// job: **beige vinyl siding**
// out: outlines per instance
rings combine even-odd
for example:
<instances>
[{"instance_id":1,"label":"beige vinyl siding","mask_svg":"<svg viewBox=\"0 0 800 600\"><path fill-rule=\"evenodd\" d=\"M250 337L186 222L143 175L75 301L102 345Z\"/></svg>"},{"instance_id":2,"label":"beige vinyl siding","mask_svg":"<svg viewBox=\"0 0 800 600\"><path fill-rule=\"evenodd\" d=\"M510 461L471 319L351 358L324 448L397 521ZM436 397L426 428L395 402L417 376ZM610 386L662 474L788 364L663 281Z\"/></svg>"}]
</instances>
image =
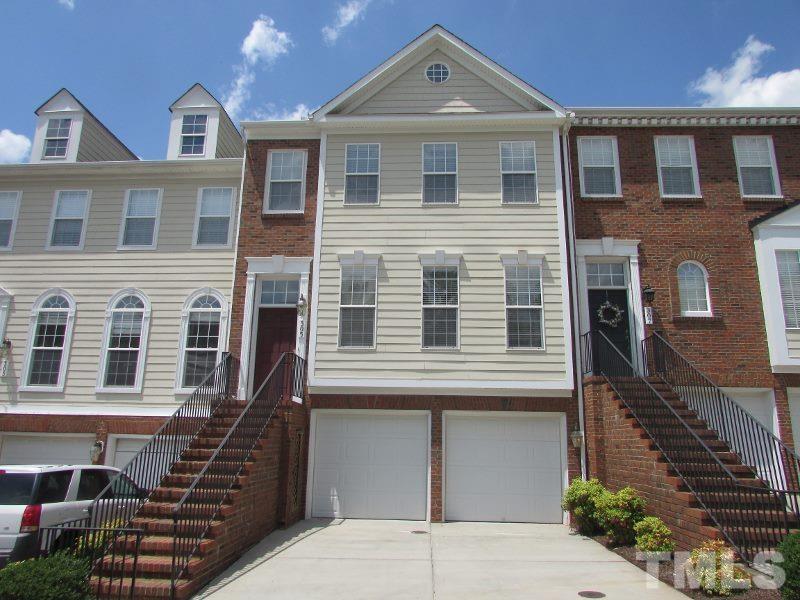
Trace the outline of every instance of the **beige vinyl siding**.
<instances>
[{"instance_id":1,"label":"beige vinyl siding","mask_svg":"<svg viewBox=\"0 0 800 600\"><path fill-rule=\"evenodd\" d=\"M241 137L231 120L224 115L220 109L217 139L216 158L237 158L243 156L243 142Z\"/></svg>"},{"instance_id":2,"label":"beige vinyl siding","mask_svg":"<svg viewBox=\"0 0 800 600\"><path fill-rule=\"evenodd\" d=\"M319 377L523 381L563 380L566 376L562 286L562 268L559 252L552 131L534 133L436 134L429 136L397 134L369 137L328 136L323 223L315 375ZM460 275L460 350L421 350L421 269L418 255L441 250L462 255ZM377 337L375 351L338 349L339 254L352 254L355 249L382 255L378 275ZM506 350L504 272L499 254L513 254L523 248L532 256L543 256L543 290L546 350ZM535 140L540 205L501 206L499 141ZM457 142L459 205L443 207L421 206L421 154L423 141ZM344 152L346 142L381 142L380 206L343 206Z\"/></svg>"},{"instance_id":3,"label":"beige vinyl siding","mask_svg":"<svg viewBox=\"0 0 800 600\"><path fill-rule=\"evenodd\" d=\"M76 161L81 162L122 161L135 159L131 152L122 145L114 136L89 114L84 114Z\"/></svg>"},{"instance_id":4,"label":"beige vinyl siding","mask_svg":"<svg viewBox=\"0 0 800 600\"><path fill-rule=\"evenodd\" d=\"M174 393L182 310L187 297L200 287L216 288L230 302L234 250L191 250L198 187L219 186L238 188L239 167L231 164L230 175L211 177L161 174L156 176L125 177L123 164L118 172L75 178L34 176L27 179L3 179L3 185L24 191L13 251L3 256L0 283L13 297L6 334L13 344L9 377L0 381L0 404L12 401L19 407L47 404L120 406L146 410L148 406L174 406L183 398ZM152 308L142 394L97 394L95 389L100 361L105 314L109 300L116 292L129 287L137 288L149 297ZM23 365L28 346L31 309L38 295L55 286L67 290L76 300L76 317L64 393L21 392ZM158 249L149 251L118 251L117 247L125 190L131 187L161 187L163 192ZM92 189L92 195L85 249L81 251L44 251L55 189Z\"/></svg>"},{"instance_id":5,"label":"beige vinyl siding","mask_svg":"<svg viewBox=\"0 0 800 600\"><path fill-rule=\"evenodd\" d=\"M389 84L362 103L356 103L342 112L355 115L388 114L489 112L519 112L533 108L515 101L442 52L436 51L417 63ZM425 70L428 65L435 62L442 62L450 67L450 78L442 84L432 84L425 78Z\"/></svg>"},{"instance_id":6,"label":"beige vinyl siding","mask_svg":"<svg viewBox=\"0 0 800 600\"><path fill-rule=\"evenodd\" d=\"M800 330L786 330L786 337L788 349L788 353L789 357L795 359L800 358Z\"/></svg>"}]
</instances>

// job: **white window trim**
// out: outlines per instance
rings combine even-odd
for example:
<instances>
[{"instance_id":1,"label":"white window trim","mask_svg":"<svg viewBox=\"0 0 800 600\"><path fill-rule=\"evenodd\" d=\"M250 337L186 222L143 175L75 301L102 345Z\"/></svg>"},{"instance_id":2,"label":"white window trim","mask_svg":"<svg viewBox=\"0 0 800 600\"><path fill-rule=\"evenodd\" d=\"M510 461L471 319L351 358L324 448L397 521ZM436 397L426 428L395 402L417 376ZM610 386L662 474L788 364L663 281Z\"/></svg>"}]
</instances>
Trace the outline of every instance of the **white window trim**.
<instances>
[{"instance_id":1,"label":"white window trim","mask_svg":"<svg viewBox=\"0 0 800 600\"><path fill-rule=\"evenodd\" d=\"M541 352L546 350L545 331L546 333L545 320L543 277L542 269L543 265L543 257L539 255L532 256L526 250L521 250L514 254L507 254L500 255L504 280L503 293L505 329L504 328L506 350L510 352ZM539 279L542 302L540 306L532 305L509 305L507 302L507 279L506 266L521 266L526 267L535 266L539 268ZM538 347L510 347L508 344L508 308L539 308L541 311L541 335L542 345Z\"/></svg>"},{"instance_id":2,"label":"white window trim","mask_svg":"<svg viewBox=\"0 0 800 600\"><path fill-rule=\"evenodd\" d=\"M621 174L619 160L617 136L578 136L576 139L578 155L580 192L581 197L590 198L622 198ZM584 173L583 154L581 140L586 139L599 139L610 140L612 146L612 150L614 161L615 182L616 194L590 194L585 191L584 178Z\"/></svg>"},{"instance_id":3,"label":"white window trim","mask_svg":"<svg viewBox=\"0 0 800 600\"><path fill-rule=\"evenodd\" d=\"M227 186L207 186L198 188L191 248L198 250L210 250L231 248L233 241L234 214L236 214L236 207L237 201L236 192L236 188ZM228 234L227 244L198 244L198 240L199 226L201 214L203 191L207 189L231 189L231 204L230 208Z\"/></svg>"},{"instance_id":4,"label":"white window trim","mask_svg":"<svg viewBox=\"0 0 800 600\"><path fill-rule=\"evenodd\" d=\"M459 177L458 173L459 169L459 151L457 142L437 141L432 142L422 142L421 147L421 192L420 201L422 206L443 207L458 206L460 202ZM424 197L424 181L425 175L438 175L455 175L456 179L456 195L454 203L430 202L425 202ZM425 172L424 147L427 145L434 145L437 144L451 144L456 146L456 167L454 172Z\"/></svg>"},{"instance_id":5,"label":"white window trim","mask_svg":"<svg viewBox=\"0 0 800 600\"><path fill-rule=\"evenodd\" d=\"M460 278L462 254L447 253L442 250L437 250L432 254L420 254L419 258L421 266L420 273L420 350L428 352L443 352L460 351L460 344L461 340L460 329L460 304L462 295ZM456 345L452 347L428 347L424 345L424 309L428 307L438 307L443 308L455 308L457 312L457 332ZM458 296L458 303L455 305L424 305L424 267L452 267L454 266L457 270Z\"/></svg>"},{"instance_id":6,"label":"white window trim","mask_svg":"<svg viewBox=\"0 0 800 600\"><path fill-rule=\"evenodd\" d=\"M438 86L448 82L452 76L453 72L449 64L445 62L437 60L432 61L434 62L427 63L423 70L423 77L426 82L430 85ZM447 68L448 72L447 78L440 82L434 82L429 79L427 73L428 68L435 64L439 64L443 65Z\"/></svg>"},{"instance_id":7,"label":"white window trim","mask_svg":"<svg viewBox=\"0 0 800 600\"><path fill-rule=\"evenodd\" d=\"M213 287L206 287L194 291L188 296L181 313L181 319L178 360L177 359L174 389L175 394L190 394L196 389L191 387L187 388L182 386L186 349L186 338L188 327L189 314L193 303L202 295L212 295L220 301L220 330L218 344L216 364L220 362L222 354L226 351L228 330L227 326L228 316L228 304L224 295Z\"/></svg>"},{"instance_id":8,"label":"white window trim","mask_svg":"<svg viewBox=\"0 0 800 600\"><path fill-rule=\"evenodd\" d=\"M3 288L0 288L0 343L6 338L6 332L11 303L13 299L12 294Z\"/></svg>"},{"instance_id":9,"label":"white window trim","mask_svg":"<svg viewBox=\"0 0 800 600\"><path fill-rule=\"evenodd\" d=\"M67 159L69 155L74 122L74 118L67 116L63 117L53 116L47 118L44 127L44 133L41 154L41 160L46 161L57 161ZM69 119L69 130L66 137L48 137L47 132L50 120L64 120ZM60 140L65 138L67 141L64 154L60 156L45 156L48 140Z\"/></svg>"},{"instance_id":10,"label":"white window trim","mask_svg":"<svg viewBox=\"0 0 800 600\"><path fill-rule=\"evenodd\" d=\"M381 202L381 173L382 147L381 143L375 142L355 142L345 144L345 183L343 197L343 206L350 206L363 207L374 206L379 206ZM378 145L378 168L377 172L371 173L347 173L347 154L349 146L358 146L361 145ZM372 203L356 203L347 201L347 177L351 175L353 176L366 175L377 175L377 195L376 202Z\"/></svg>"},{"instance_id":11,"label":"white window trim","mask_svg":"<svg viewBox=\"0 0 800 600\"><path fill-rule=\"evenodd\" d=\"M733 144L737 170L737 175L739 183L740 194L742 198L754 198L758 199L762 198L779 199L783 198L776 158L773 137L770 135L745 135L741 136L733 136ZM745 194L741 174L741 168L736 140L742 138L766 138L768 144L774 189L776 193L772 195L759 195Z\"/></svg>"},{"instance_id":12,"label":"white window trim","mask_svg":"<svg viewBox=\"0 0 800 600\"><path fill-rule=\"evenodd\" d=\"M795 252L800 259L800 248L775 248L773 252L776 268L775 273L777 284L778 296L781 300L780 305L780 321L782 326L785 331L800 331L800 324L796 327L791 327L786 325L786 313L783 304L783 297L781 293L780 278L780 274L778 262L778 252ZM765 310L768 309L766 303L764 306ZM797 442L800 443L800 438Z\"/></svg>"},{"instance_id":13,"label":"white window trim","mask_svg":"<svg viewBox=\"0 0 800 600\"><path fill-rule=\"evenodd\" d=\"M679 306L681 301L680 286L680 281L679 270L682 265L687 264L692 264L698 266L701 270L703 272L705 289L706 301L708 309L705 311L684 311L681 307L680 314L683 317L709 317L713 316L713 312L710 295L708 272L703 264L694 260L685 260L680 263L676 269L676 275L678 282L678 294Z\"/></svg>"},{"instance_id":14,"label":"white window trim","mask_svg":"<svg viewBox=\"0 0 800 600\"><path fill-rule=\"evenodd\" d=\"M378 293L379 295L379 285L378 268L380 260L380 255L370 254L366 254L362 251L357 251L351 255L339 255L339 306L337 324L337 349L344 351L374 350L377 345ZM376 268L375 285L375 302L371 305L341 305L342 268L344 266L373 266ZM341 315L343 306L349 308L374 308L373 331L373 344L369 346L341 346Z\"/></svg>"},{"instance_id":15,"label":"white window trim","mask_svg":"<svg viewBox=\"0 0 800 600\"><path fill-rule=\"evenodd\" d=\"M262 214L281 215L302 215L305 211L305 202L308 159L308 150L299 148L274 148L269 150L265 178L264 195L262 209ZM271 167L274 153L278 153L293 152L299 152L303 155L300 200L300 208L293 210L274 210L269 208L271 181ZM278 182L293 182L297 180L278 180Z\"/></svg>"},{"instance_id":16,"label":"white window trim","mask_svg":"<svg viewBox=\"0 0 800 600\"><path fill-rule=\"evenodd\" d=\"M624 283L620 285L590 285L588 278L589 274L587 269L585 282L587 291L597 289L604 290L608 289L623 290L627 290L629 287L628 273L626 268L626 262L625 258L617 256L600 257L596 256L593 256L585 260L585 265L594 264L619 264L623 265L623 273Z\"/></svg>"},{"instance_id":17,"label":"white window trim","mask_svg":"<svg viewBox=\"0 0 800 600\"><path fill-rule=\"evenodd\" d=\"M663 198L688 199L698 199L702 198L702 192L700 187L699 170L697 162L694 139L693 135L662 135L660 136L654 136L654 148L655 152L660 196ZM658 149L658 140L666 138L683 138L689 140L689 146L695 194L664 194L660 157Z\"/></svg>"},{"instance_id":18,"label":"white window trim","mask_svg":"<svg viewBox=\"0 0 800 600\"><path fill-rule=\"evenodd\" d=\"M261 292L264 281L300 281L299 276L292 274L273 274L271 275L260 278L258 282L258 287L256 291L256 299L255 304L257 308L297 308L297 303L277 304L270 304L261 302L262 296ZM303 295L300 289L297 294Z\"/></svg>"},{"instance_id":19,"label":"white window trim","mask_svg":"<svg viewBox=\"0 0 800 600\"><path fill-rule=\"evenodd\" d=\"M508 140L504 141L500 141L498 146L499 156L500 184L500 197L502 206L528 206L539 205L539 189L538 164L535 140ZM530 174L534 175L535 187L535 199L531 202L506 202L503 194L504 190L503 181L503 174ZM533 171L522 171L518 170L504 171L502 163L502 148L504 144L510 144L514 142L530 142L533 146L533 151L534 167Z\"/></svg>"},{"instance_id":20,"label":"white window trim","mask_svg":"<svg viewBox=\"0 0 800 600\"><path fill-rule=\"evenodd\" d=\"M158 243L158 235L160 224L162 206L163 188L132 188L126 190L123 205L117 250L152 250L157 249ZM131 191L157 191L158 193L152 244L148 245L124 245L124 235L128 217L127 215Z\"/></svg>"},{"instance_id":21,"label":"white window trim","mask_svg":"<svg viewBox=\"0 0 800 600\"><path fill-rule=\"evenodd\" d=\"M76 303L72 295L62 288L51 288L40 295L34 303L31 311L28 338L28 345L26 351L21 378L22 382L18 390L25 392L60 393L64 391L66 375L71 348L74 325L77 309ZM45 300L54 295L61 295L68 300L70 307L67 312L67 321L59 373L56 386L32 385L28 383L32 365L33 351L33 343L35 338L38 319L42 304Z\"/></svg>"},{"instance_id":22,"label":"white window trim","mask_svg":"<svg viewBox=\"0 0 800 600\"><path fill-rule=\"evenodd\" d=\"M144 367L146 356L152 305L147 295L135 288L126 288L113 295L108 304L105 315L102 346L96 386L95 391L99 393L127 394L134 393L142 393ZM144 303L143 316L141 328L139 349L134 386L125 388L114 386L108 387L104 384L109 355L109 340L112 318L115 311L114 307L121 298L129 295L138 297Z\"/></svg>"},{"instance_id":23,"label":"white window trim","mask_svg":"<svg viewBox=\"0 0 800 600\"><path fill-rule=\"evenodd\" d=\"M92 193L92 189L60 189L55 191L52 206L47 238L45 248L45 250L73 252L71 251L82 251L84 248L89 216L91 207ZM51 245L59 196L64 192L87 192L87 198L85 211L83 219L80 242L78 246L55 246Z\"/></svg>"},{"instance_id":24,"label":"white window trim","mask_svg":"<svg viewBox=\"0 0 800 600\"><path fill-rule=\"evenodd\" d=\"M0 190L0 192L10 192L16 194L15 206L12 218L12 222L9 237L9 241L7 246L0 246L0 252L9 252L13 249L14 239L17 224L21 205L22 194L22 190Z\"/></svg>"},{"instance_id":25,"label":"white window trim","mask_svg":"<svg viewBox=\"0 0 800 600\"><path fill-rule=\"evenodd\" d=\"M180 116L179 123L178 156L182 158L204 158L207 153L209 137L209 127L211 119L209 114L206 112L186 112ZM183 134L182 130L184 118L189 116L193 117L202 116L206 116L205 132L203 135L203 152L199 154L184 154L182 151L184 137L195 137L199 134Z\"/></svg>"}]
</instances>

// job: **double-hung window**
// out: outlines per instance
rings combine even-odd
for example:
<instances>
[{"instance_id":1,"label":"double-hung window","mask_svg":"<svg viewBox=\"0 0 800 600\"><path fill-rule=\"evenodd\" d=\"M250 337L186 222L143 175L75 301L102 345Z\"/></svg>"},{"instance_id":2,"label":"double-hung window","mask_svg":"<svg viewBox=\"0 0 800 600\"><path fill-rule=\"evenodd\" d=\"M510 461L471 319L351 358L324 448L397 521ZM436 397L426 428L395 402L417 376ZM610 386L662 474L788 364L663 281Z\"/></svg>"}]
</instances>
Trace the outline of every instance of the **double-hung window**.
<instances>
[{"instance_id":1,"label":"double-hung window","mask_svg":"<svg viewBox=\"0 0 800 600\"><path fill-rule=\"evenodd\" d=\"M506 204L534 204L538 202L535 151L535 145L533 141L500 142L501 175L502 179L502 202Z\"/></svg>"},{"instance_id":2,"label":"double-hung window","mask_svg":"<svg viewBox=\"0 0 800 600\"><path fill-rule=\"evenodd\" d=\"M21 192L15 191L0 191L0 250L10 250L13 244L13 240L19 207L19 203Z\"/></svg>"},{"instance_id":3,"label":"double-hung window","mask_svg":"<svg viewBox=\"0 0 800 600\"><path fill-rule=\"evenodd\" d=\"M373 348L375 344L375 331L377 295L377 264L341 264L341 271L339 337L339 347L344 348Z\"/></svg>"},{"instance_id":4,"label":"double-hung window","mask_svg":"<svg viewBox=\"0 0 800 600\"><path fill-rule=\"evenodd\" d=\"M456 204L458 200L457 167L457 143L423 143L423 192L422 203L427 204Z\"/></svg>"},{"instance_id":5,"label":"double-hung window","mask_svg":"<svg viewBox=\"0 0 800 600\"><path fill-rule=\"evenodd\" d=\"M376 143L369 143L365 144L346 144L346 180L344 204L377 204L379 200L380 145Z\"/></svg>"},{"instance_id":6,"label":"double-hung window","mask_svg":"<svg viewBox=\"0 0 800 600\"><path fill-rule=\"evenodd\" d=\"M54 118L48 120L45 136L43 152L43 158L62 158L66 157L72 120L69 118Z\"/></svg>"},{"instance_id":7,"label":"double-hung window","mask_svg":"<svg viewBox=\"0 0 800 600\"><path fill-rule=\"evenodd\" d=\"M32 317L32 326L25 385L28 389L53 390L63 389L75 310L74 301L65 293L57 291L44 295L34 306Z\"/></svg>"},{"instance_id":8,"label":"double-hung window","mask_svg":"<svg viewBox=\"0 0 800 600\"><path fill-rule=\"evenodd\" d=\"M580 174L580 186L581 196L588 197L616 197L621 196L621 181L618 154L617 139L612 136L577 137L578 154Z\"/></svg>"},{"instance_id":9,"label":"double-hung window","mask_svg":"<svg viewBox=\"0 0 800 600\"><path fill-rule=\"evenodd\" d=\"M772 136L735 136L733 140L741 193L742 197L776 197L781 195L778 173L775 157Z\"/></svg>"},{"instance_id":10,"label":"double-hung window","mask_svg":"<svg viewBox=\"0 0 800 600\"><path fill-rule=\"evenodd\" d=\"M156 247L157 234L161 203L161 189L132 189L127 191L124 209L120 247L125 248L152 248Z\"/></svg>"},{"instance_id":11,"label":"double-hung window","mask_svg":"<svg viewBox=\"0 0 800 600\"><path fill-rule=\"evenodd\" d=\"M681 312L681 316L711 316L710 297L707 272L703 266L693 261L686 261L679 265L677 271L679 287L679 293Z\"/></svg>"},{"instance_id":12,"label":"double-hung window","mask_svg":"<svg viewBox=\"0 0 800 600\"><path fill-rule=\"evenodd\" d=\"M180 156L203 156L205 153L205 149L208 115L184 115L182 120Z\"/></svg>"},{"instance_id":13,"label":"double-hung window","mask_svg":"<svg viewBox=\"0 0 800 600\"><path fill-rule=\"evenodd\" d=\"M700 197L700 189L694 142L692 136L656 136L655 143L659 184L662 197Z\"/></svg>"},{"instance_id":14,"label":"double-hung window","mask_svg":"<svg viewBox=\"0 0 800 600\"><path fill-rule=\"evenodd\" d=\"M226 247L230 245L233 202L233 188L200 188L199 193L195 229L195 247Z\"/></svg>"},{"instance_id":15,"label":"double-hung window","mask_svg":"<svg viewBox=\"0 0 800 600\"><path fill-rule=\"evenodd\" d=\"M201 384L214 369L219 360L222 310L222 302L215 294L207 293L195 298L188 307L188 312L185 316L186 321L182 349L182 370L180 374L181 388L186 389L193 388Z\"/></svg>"},{"instance_id":16,"label":"double-hung window","mask_svg":"<svg viewBox=\"0 0 800 600\"><path fill-rule=\"evenodd\" d=\"M422 348L457 348L459 343L458 335L459 323L459 266L423 266L422 312Z\"/></svg>"},{"instance_id":17,"label":"double-hung window","mask_svg":"<svg viewBox=\"0 0 800 600\"><path fill-rule=\"evenodd\" d=\"M267 191L264 206L264 213L302 213L304 209L305 181L307 154L305 150L274 150L269 152L266 187Z\"/></svg>"},{"instance_id":18,"label":"double-hung window","mask_svg":"<svg viewBox=\"0 0 800 600\"><path fill-rule=\"evenodd\" d=\"M105 345L102 375L98 388L105 391L137 391L141 389L141 376L149 316L149 307L139 293L132 292L113 298L107 313Z\"/></svg>"},{"instance_id":19,"label":"double-hung window","mask_svg":"<svg viewBox=\"0 0 800 600\"><path fill-rule=\"evenodd\" d=\"M795 329L800 327L800 250L777 250L776 257L780 290L785 323L785 327Z\"/></svg>"},{"instance_id":20,"label":"double-hung window","mask_svg":"<svg viewBox=\"0 0 800 600\"><path fill-rule=\"evenodd\" d=\"M541 265L505 265L505 293L507 340L507 348L512 349L543 349L543 310L541 276Z\"/></svg>"},{"instance_id":21,"label":"double-hung window","mask_svg":"<svg viewBox=\"0 0 800 600\"><path fill-rule=\"evenodd\" d=\"M79 191L60 191L56 192L48 247L53 248L72 248L79 249L83 247L85 235L87 216L90 200L90 192L86 190Z\"/></svg>"}]
</instances>

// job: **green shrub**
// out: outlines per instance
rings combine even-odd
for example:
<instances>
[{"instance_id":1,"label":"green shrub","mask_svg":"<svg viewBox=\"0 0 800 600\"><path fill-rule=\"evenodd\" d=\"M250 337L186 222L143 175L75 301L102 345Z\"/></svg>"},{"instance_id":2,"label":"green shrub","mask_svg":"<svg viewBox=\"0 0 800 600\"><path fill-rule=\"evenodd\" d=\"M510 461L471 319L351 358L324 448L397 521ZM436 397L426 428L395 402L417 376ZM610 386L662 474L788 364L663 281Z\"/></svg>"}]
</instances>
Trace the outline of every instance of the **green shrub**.
<instances>
[{"instance_id":1,"label":"green shrub","mask_svg":"<svg viewBox=\"0 0 800 600\"><path fill-rule=\"evenodd\" d=\"M88 586L89 562L66 553L56 553L48 557L10 563L0 571L0 600L86 600L92 597Z\"/></svg>"},{"instance_id":2,"label":"green shrub","mask_svg":"<svg viewBox=\"0 0 800 600\"><path fill-rule=\"evenodd\" d=\"M636 548L640 551L646 554L671 553L675 548L675 544L672 538L672 532L661 519L649 515L634 525Z\"/></svg>"},{"instance_id":3,"label":"green shrub","mask_svg":"<svg viewBox=\"0 0 800 600\"><path fill-rule=\"evenodd\" d=\"M635 540L634 525L644 518L644 512L646 503L633 488L625 487L614 493L607 492L599 497L596 502L598 522L608 536L612 545L631 545Z\"/></svg>"},{"instance_id":4,"label":"green shrub","mask_svg":"<svg viewBox=\"0 0 800 600\"><path fill-rule=\"evenodd\" d=\"M778 548L782 555L784 560L779 565L785 572L785 582L781 589L781 597L785 600L800 600L800 533L793 533L785 538Z\"/></svg>"},{"instance_id":5,"label":"green shrub","mask_svg":"<svg viewBox=\"0 0 800 600\"><path fill-rule=\"evenodd\" d=\"M691 552L688 562L693 575L702 590L708 595L729 596L735 590L742 590L749 589L752 585L750 575L734 563L734 552L722 540L709 540Z\"/></svg>"},{"instance_id":6,"label":"green shrub","mask_svg":"<svg viewBox=\"0 0 800 600\"><path fill-rule=\"evenodd\" d=\"M586 480L574 478L565 492L562 502L563 509L570 512L572 524L578 532L584 535L592 535L600 531L597 515L596 504L597 499L607 491L597 479Z\"/></svg>"}]
</instances>

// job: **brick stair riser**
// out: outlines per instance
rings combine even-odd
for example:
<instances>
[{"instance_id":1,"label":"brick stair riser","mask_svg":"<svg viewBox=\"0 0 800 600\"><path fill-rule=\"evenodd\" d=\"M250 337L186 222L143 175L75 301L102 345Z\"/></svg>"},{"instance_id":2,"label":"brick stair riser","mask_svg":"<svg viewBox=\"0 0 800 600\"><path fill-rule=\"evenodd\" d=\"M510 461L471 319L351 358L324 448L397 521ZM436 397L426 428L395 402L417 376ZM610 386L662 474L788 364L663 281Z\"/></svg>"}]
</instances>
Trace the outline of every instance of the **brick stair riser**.
<instances>
[{"instance_id":1,"label":"brick stair riser","mask_svg":"<svg viewBox=\"0 0 800 600\"><path fill-rule=\"evenodd\" d=\"M152 519L143 518L139 519L134 519L131 526L135 528L141 528L145 533L145 535L172 535L173 531L173 521L170 519ZM210 525L208 538L212 539L221 532L224 527L224 522L220 521L216 521ZM205 524L190 528L185 528L187 534L200 532L205 528Z\"/></svg>"}]
</instances>

